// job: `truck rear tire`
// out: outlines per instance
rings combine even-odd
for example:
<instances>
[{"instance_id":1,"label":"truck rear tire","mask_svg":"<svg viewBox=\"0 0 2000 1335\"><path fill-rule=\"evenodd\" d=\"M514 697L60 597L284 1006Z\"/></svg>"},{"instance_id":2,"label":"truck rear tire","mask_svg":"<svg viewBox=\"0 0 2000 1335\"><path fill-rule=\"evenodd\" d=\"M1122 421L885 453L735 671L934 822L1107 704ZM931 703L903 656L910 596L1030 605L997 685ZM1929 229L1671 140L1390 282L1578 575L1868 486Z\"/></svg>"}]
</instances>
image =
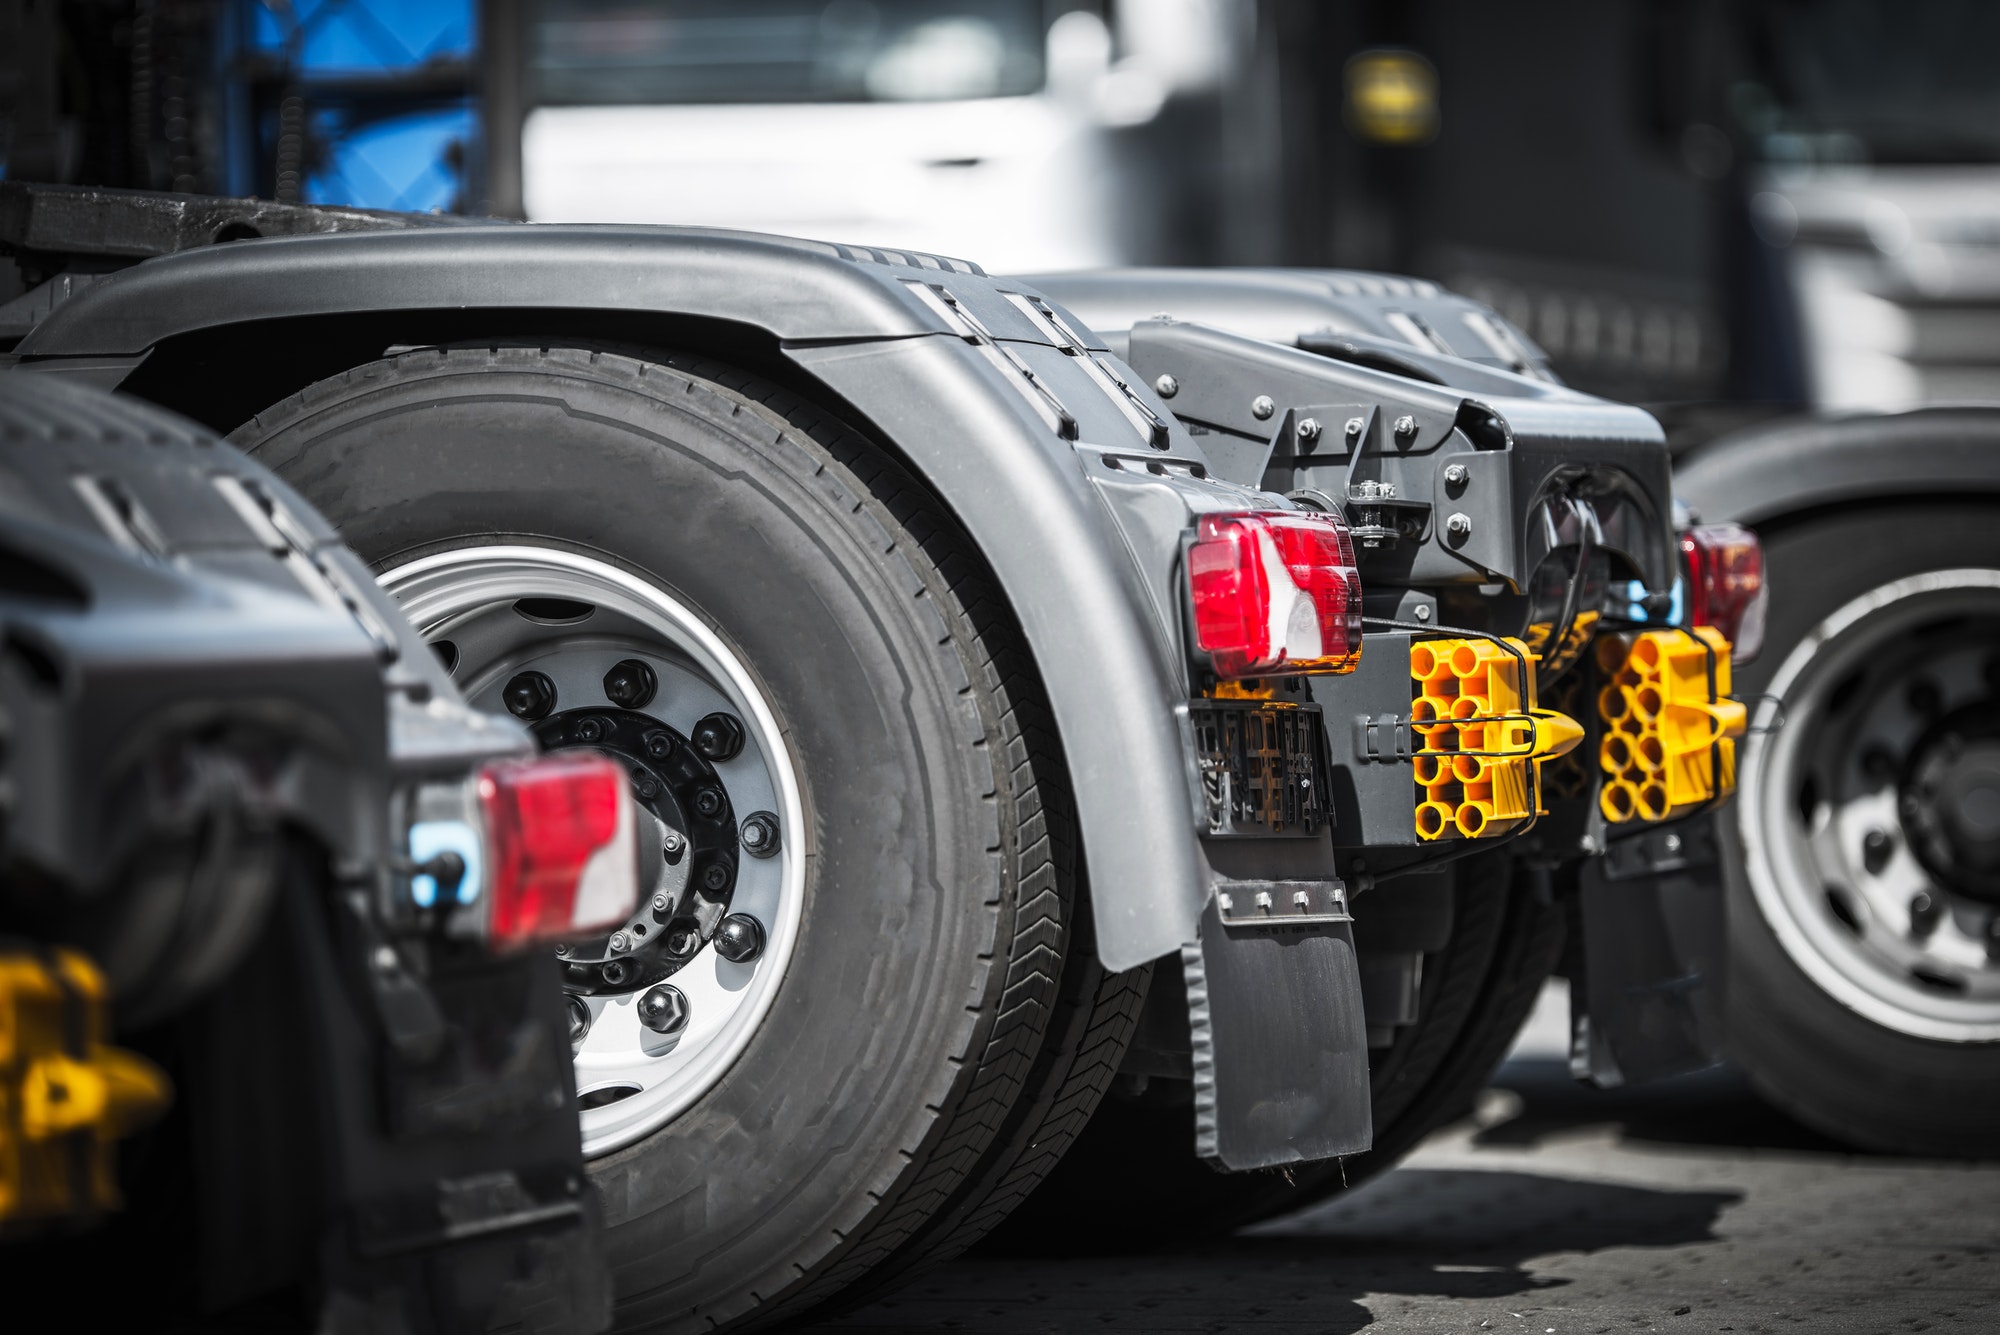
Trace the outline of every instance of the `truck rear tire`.
<instances>
[{"instance_id":1,"label":"truck rear tire","mask_svg":"<svg viewBox=\"0 0 2000 1335\"><path fill-rule=\"evenodd\" d=\"M1387 1171L1432 1131L1467 1111L1514 1039L1562 950L1563 916L1558 906L1540 903L1502 851L1465 860L1454 868L1456 906L1447 947L1425 957L1425 982L1418 1021L1400 1032L1393 1046L1370 1054L1374 1148L1344 1161L1245 1174L1219 1174L1195 1156L1192 1099L1161 1098L1174 1082L1152 1081L1135 1097L1108 1098L1071 1155L992 1239L994 1250L1023 1254L1129 1250L1209 1236L1315 1204ZM1366 950L1365 895L1356 905L1357 945Z\"/></svg>"},{"instance_id":2,"label":"truck rear tire","mask_svg":"<svg viewBox=\"0 0 2000 1335\"><path fill-rule=\"evenodd\" d=\"M478 706L514 705L541 734L609 746L633 718L654 755L702 753L693 800L728 813L740 842L707 852L687 833L688 867L726 866L732 909L755 903L760 952L738 963L709 940L669 978L692 1017L667 1036L635 1021L634 993L582 996L578 1065L586 1147L603 1205L621 1329L765 1325L815 1309L854 1285L967 1246L1052 1166L1108 1084L1136 1019L1141 979L1103 974L1081 919L1061 748L1010 611L947 516L893 461L823 411L743 372L688 357L542 346L422 349L326 380L260 415L233 436L312 500L375 567ZM602 983L633 959L571 960L571 974ZM758 808L769 823L753 846L747 834ZM632 759L640 795L651 771Z\"/></svg>"},{"instance_id":3,"label":"truck rear tire","mask_svg":"<svg viewBox=\"0 0 2000 1335\"><path fill-rule=\"evenodd\" d=\"M1724 820L1729 917L1728 1054L1765 1096L1806 1124L1860 1147L1939 1155L1990 1156L2000 1147L2000 841L2000 509L1946 502L1881 507L1769 528L1764 537L1771 616L1762 657L1736 675L1741 697L1781 697L1783 726L1745 739L1733 819Z\"/></svg>"}]
</instances>

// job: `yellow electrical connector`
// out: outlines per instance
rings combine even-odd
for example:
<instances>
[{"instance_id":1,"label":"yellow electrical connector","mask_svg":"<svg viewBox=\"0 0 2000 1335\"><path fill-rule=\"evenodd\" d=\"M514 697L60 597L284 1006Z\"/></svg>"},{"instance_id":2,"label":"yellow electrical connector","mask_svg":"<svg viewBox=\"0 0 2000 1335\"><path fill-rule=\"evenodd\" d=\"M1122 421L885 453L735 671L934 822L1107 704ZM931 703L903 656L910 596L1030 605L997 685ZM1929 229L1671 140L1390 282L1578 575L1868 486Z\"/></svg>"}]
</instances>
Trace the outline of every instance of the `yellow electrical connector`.
<instances>
[{"instance_id":1,"label":"yellow electrical connector","mask_svg":"<svg viewBox=\"0 0 2000 1335\"><path fill-rule=\"evenodd\" d=\"M1413 766L1417 786L1416 831L1423 840L1499 837L1541 811L1541 765L1574 749L1584 732L1579 724L1566 715L1538 707L1534 660L1520 640L1438 639L1411 645L1412 725L1418 744Z\"/></svg>"},{"instance_id":2,"label":"yellow electrical connector","mask_svg":"<svg viewBox=\"0 0 2000 1335\"><path fill-rule=\"evenodd\" d=\"M1603 730L1598 759L1604 776L1599 799L1600 810L1609 823L1657 822L1685 814L1731 793L1735 785L1735 739L1744 734L1748 714L1743 704L1730 698L1730 642L1713 626L1603 637L1596 648L1602 682L1597 706Z\"/></svg>"},{"instance_id":3,"label":"yellow electrical connector","mask_svg":"<svg viewBox=\"0 0 2000 1335\"><path fill-rule=\"evenodd\" d=\"M102 975L84 956L64 949L42 953L0 952L0 1227L82 1217L117 1208L114 1142L151 1121L166 1107L170 1091L165 1075L142 1057L104 1045L109 996Z\"/></svg>"}]
</instances>

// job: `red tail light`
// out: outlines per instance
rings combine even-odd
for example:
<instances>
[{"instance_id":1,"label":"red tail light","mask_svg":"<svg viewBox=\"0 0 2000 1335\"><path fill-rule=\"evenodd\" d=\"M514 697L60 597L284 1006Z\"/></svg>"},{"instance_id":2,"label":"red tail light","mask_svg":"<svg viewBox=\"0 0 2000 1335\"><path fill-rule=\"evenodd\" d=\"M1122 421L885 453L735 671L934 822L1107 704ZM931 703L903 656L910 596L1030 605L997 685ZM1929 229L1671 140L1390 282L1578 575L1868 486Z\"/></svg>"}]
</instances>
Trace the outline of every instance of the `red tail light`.
<instances>
[{"instance_id":1,"label":"red tail light","mask_svg":"<svg viewBox=\"0 0 2000 1335\"><path fill-rule=\"evenodd\" d=\"M1686 625L1714 625L1732 642L1734 662L1746 662L1754 658L1763 644L1768 593L1764 582L1761 543L1754 533L1738 524L1728 523L1698 526L1679 535L1686 564L1687 588Z\"/></svg>"},{"instance_id":2,"label":"red tail light","mask_svg":"<svg viewBox=\"0 0 2000 1335\"><path fill-rule=\"evenodd\" d=\"M638 894L635 813L622 767L598 754L575 753L489 767L480 775L479 792L487 838L490 943L500 951L560 939L587 936L620 923L633 912Z\"/></svg>"},{"instance_id":3,"label":"red tail light","mask_svg":"<svg viewBox=\"0 0 2000 1335\"><path fill-rule=\"evenodd\" d=\"M1217 675L1227 678L1348 672L1357 665L1361 649L1361 588L1351 538L1344 521L1335 515L1306 512L1275 511L1202 516L1187 559L1197 647L1209 658Z\"/></svg>"}]
</instances>

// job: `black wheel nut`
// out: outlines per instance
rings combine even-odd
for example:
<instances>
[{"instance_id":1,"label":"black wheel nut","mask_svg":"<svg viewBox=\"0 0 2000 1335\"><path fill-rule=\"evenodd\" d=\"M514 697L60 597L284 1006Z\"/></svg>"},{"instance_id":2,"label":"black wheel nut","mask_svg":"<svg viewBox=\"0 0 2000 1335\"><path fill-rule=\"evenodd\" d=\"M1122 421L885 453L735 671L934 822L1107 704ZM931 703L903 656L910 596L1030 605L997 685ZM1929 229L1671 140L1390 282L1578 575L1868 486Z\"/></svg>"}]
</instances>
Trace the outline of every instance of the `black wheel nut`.
<instances>
[{"instance_id":1,"label":"black wheel nut","mask_svg":"<svg viewBox=\"0 0 2000 1335\"><path fill-rule=\"evenodd\" d=\"M775 818L770 812L755 812L743 821L739 836L743 848L753 856L763 858L773 856L779 849L778 825Z\"/></svg>"},{"instance_id":2,"label":"black wheel nut","mask_svg":"<svg viewBox=\"0 0 2000 1335\"><path fill-rule=\"evenodd\" d=\"M741 724L733 715L717 712L703 717L694 727L690 736L698 751L711 762L722 762L733 758L742 750L745 734Z\"/></svg>"},{"instance_id":3,"label":"black wheel nut","mask_svg":"<svg viewBox=\"0 0 2000 1335\"><path fill-rule=\"evenodd\" d=\"M581 1042L587 1035L592 1023L592 1015L587 1004L578 996L572 995L567 998L569 1039L573 1045Z\"/></svg>"},{"instance_id":4,"label":"black wheel nut","mask_svg":"<svg viewBox=\"0 0 2000 1335\"><path fill-rule=\"evenodd\" d=\"M1935 929L1941 917L1941 909L1934 896L1929 891L1919 891L1910 899L1909 908L1912 932L1917 935L1927 935Z\"/></svg>"},{"instance_id":5,"label":"black wheel nut","mask_svg":"<svg viewBox=\"0 0 2000 1335\"><path fill-rule=\"evenodd\" d=\"M720 814L724 806L724 797L720 789L713 786L704 786L696 792L693 804L698 814L706 818L713 818Z\"/></svg>"},{"instance_id":6,"label":"black wheel nut","mask_svg":"<svg viewBox=\"0 0 2000 1335\"><path fill-rule=\"evenodd\" d=\"M738 913L726 916L719 925L714 940L716 952L725 959L735 963L746 963L757 958L764 946L764 933L760 923L750 915Z\"/></svg>"},{"instance_id":7,"label":"black wheel nut","mask_svg":"<svg viewBox=\"0 0 2000 1335\"><path fill-rule=\"evenodd\" d=\"M669 1035L678 1033L686 1027L689 1017L689 1007L685 997L678 989L668 984L660 984L648 990L637 1003L638 1019L648 1028L658 1033Z\"/></svg>"},{"instance_id":8,"label":"black wheel nut","mask_svg":"<svg viewBox=\"0 0 2000 1335\"><path fill-rule=\"evenodd\" d=\"M655 730L647 733L643 739L644 748L648 756L655 759L665 759L671 755L675 747L675 740L672 734L662 730Z\"/></svg>"},{"instance_id":9,"label":"black wheel nut","mask_svg":"<svg viewBox=\"0 0 2000 1335\"><path fill-rule=\"evenodd\" d=\"M652 700L657 690L657 679L652 667L641 660L627 659L615 664L603 677L604 696L613 704L625 709L636 710L642 708Z\"/></svg>"},{"instance_id":10,"label":"black wheel nut","mask_svg":"<svg viewBox=\"0 0 2000 1335\"><path fill-rule=\"evenodd\" d=\"M1868 831L1863 840L1863 862L1869 874L1879 874L1889 861L1894 849L1894 839L1887 831L1877 828Z\"/></svg>"},{"instance_id":11,"label":"black wheel nut","mask_svg":"<svg viewBox=\"0 0 2000 1335\"><path fill-rule=\"evenodd\" d=\"M539 671L529 670L516 674L503 690L503 700L507 709L516 716L525 720L534 721L545 717L555 708L557 693L554 684L547 675Z\"/></svg>"}]
</instances>

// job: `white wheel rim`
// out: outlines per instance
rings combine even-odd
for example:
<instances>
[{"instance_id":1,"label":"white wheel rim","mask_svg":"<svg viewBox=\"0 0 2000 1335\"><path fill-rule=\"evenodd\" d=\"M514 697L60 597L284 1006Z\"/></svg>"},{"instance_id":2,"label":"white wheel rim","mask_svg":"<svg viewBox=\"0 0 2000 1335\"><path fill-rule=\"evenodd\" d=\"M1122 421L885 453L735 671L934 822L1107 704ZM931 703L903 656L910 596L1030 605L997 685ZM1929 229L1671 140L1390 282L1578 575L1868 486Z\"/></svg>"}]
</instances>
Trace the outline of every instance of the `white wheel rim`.
<instances>
[{"instance_id":1,"label":"white wheel rim","mask_svg":"<svg viewBox=\"0 0 2000 1335\"><path fill-rule=\"evenodd\" d=\"M549 635L527 648L457 663L453 675L475 706L503 713L499 692L512 674L530 665L554 678L560 697L602 700L602 674L621 657L644 656L662 678L659 693L643 710L686 735L697 718L724 707L741 719L747 738L740 754L714 766L738 813L768 809L779 821L779 852L767 858L740 857L730 910L754 915L765 928L765 947L754 960L732 964L707 945L669 980L688 997L690 1016L686 1029L668 1040L639 1024L636 992L584 998L594 1020L574 1059L579 1097L633 1091L580 1114L586 1156L609 1154L662 1128L704 1096L743 1053L770 1010L798 937L804 894L804 816L800 783L782 727L751 671L708 623L666 590L603 561L564 550L524 545L495 545L450 550L384 572L380 581L427 640L458 639L463 630L485 627L523 598L550 598L591 604L607 615L570 635Z\"/></svg>"},{"instance_id":2,"label":"white wheel rim","mask_svg":"<svg viewBox=\"0 0 2000 1335\"><path fill-rule=\"evenodd\" d=\"M2000 620L2000 570L1960 569L1925 573L1890 582L1846 604L1811 630L1780 665L1769 691L1783 707L1783 727L1746 738L1739 767L1737 822L1755 904L1792 960L1826 993L1873 1023L1914 1037L1958 1043L2000 1040L2000 961L1988 946L1997 908L1937 886L1900 840L1880 871L1869 871L1854 852L1865 831L1898 820L1894 789L1836 788L1816 807L1810 830L1798 806L1808 750L1821 739L1830 690L1876 656L1908 651L1908 634L1953 612ZM1896 717L1897 700L1865 697L1848 712L1856 721L1846 763L1857 760L1875 735L1911 725ZM1938 677L1948 707L1966 688L1965 667L1948 654L1926 661L1925 675ZM1918 886L1944 897L1943 911L1933 931L1917 932L1907 903ZM2000 654L2000 645L1974 637L1963 657ZM1847 892L1846 920L1829 902L1838 890ZM1955 984L1951 990L1920 979L1925 972Z\"/></svg>"}]
</instances>

